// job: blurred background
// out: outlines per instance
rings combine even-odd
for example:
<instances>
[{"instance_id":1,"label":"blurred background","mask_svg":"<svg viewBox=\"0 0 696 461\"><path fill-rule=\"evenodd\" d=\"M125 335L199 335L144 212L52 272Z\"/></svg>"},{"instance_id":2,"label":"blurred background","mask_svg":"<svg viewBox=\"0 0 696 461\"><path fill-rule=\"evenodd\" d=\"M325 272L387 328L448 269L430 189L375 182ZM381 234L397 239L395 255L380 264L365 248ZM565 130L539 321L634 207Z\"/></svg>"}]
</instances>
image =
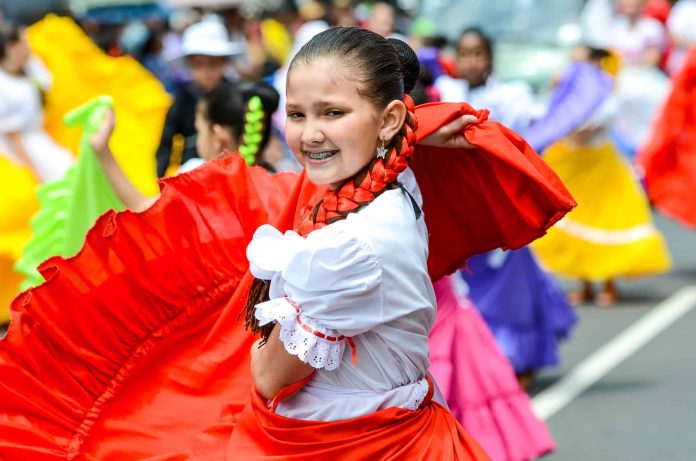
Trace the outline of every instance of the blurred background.
<instances>
[{"instance_id":1,"label":"blurred background","mask_svg":"<svg viewBox=\"0 0 696 461\"><path fill-rule=\"evenodd\" d=\"M557 445L549 460L696 460L696 398L692 392L696 374L692 331L696 329L696 153L693 76L696 71L696 0L402 0L388 1L320 0L0 0L0 294L0 324L10 320L8 307L20 290L42 282L36 266L49 256L75 254L94 219L108 208L132 207L115 192L103 158L88 166L79 160L87 147L80 129L65 126L64 115L100 95L109 95L118 120L110 143L114 158L130 182L145 197L156 195L158 178L174 175L207 159L196 140L202 132L194 120L198 103L222 83L254 82L276 88L279 100L268 116L268 141L255 161L273 171L298 171L299 167L284 142L284 84L289 62L300 46L325 28L336 25L364 27L411 43L424 67L422 81L414 93L416 101L462 101L491 110L491 117L520 133L559 174L579 203L579 207L530 249L485 255L462 275L477 306L541 419L548 425ZM544 328L550 358L522 365L517 347L532 347L509 337ZM540 295L551 286L562 294L555 301ZM539 282L535 270L551 281Z\"/></svg>"}]
</instances>

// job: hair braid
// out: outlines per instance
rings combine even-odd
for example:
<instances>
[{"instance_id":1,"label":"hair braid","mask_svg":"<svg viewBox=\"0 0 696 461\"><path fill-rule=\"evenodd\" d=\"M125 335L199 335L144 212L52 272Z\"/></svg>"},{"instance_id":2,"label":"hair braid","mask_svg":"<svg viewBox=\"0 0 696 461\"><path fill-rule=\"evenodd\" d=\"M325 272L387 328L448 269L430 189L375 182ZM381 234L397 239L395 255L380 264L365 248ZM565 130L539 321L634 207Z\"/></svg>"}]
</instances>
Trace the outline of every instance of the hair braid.
<instances>
[{"instance_id":1,"label":"hair braid","mask_svg":"<svg viewBox=\"0 0 696 461\"><path fill-rule=\"evenodd\" d=\"M266 115L262 100L258 95L254 95L247 101L244 119L244 130L241 137L242 141L238 147L238 151L245 161L248 166L254 166L257 162L257 157L260 152L261 145L264 140L264 132L266 123Z\"/></svg>"},{"instance_id":2,"label":"hair braid","mask_svg":"<svg viewBox=\"0 0 696 461\"><path fill-rule=\"evenodd\" d=\"M404 99L408 111L403 126L392 142L391 148L383 159L375 157L368 165L352 177L346 180L336 189L328 191L303 217L297 230L300 235L305 236L313 231L345 218L352 212L356 212L366 206L392 185L397 179L399 174L406 169L414 151L416 140L417 121L414 114L414 103L407 94ZM269 299L269 281L255 279L251 287L245 308L245 327L256 334L260 334L265 342L271 333L275 324L271 323L261 327L254 315L255 305Z\"/></svg>"}]
</instances>

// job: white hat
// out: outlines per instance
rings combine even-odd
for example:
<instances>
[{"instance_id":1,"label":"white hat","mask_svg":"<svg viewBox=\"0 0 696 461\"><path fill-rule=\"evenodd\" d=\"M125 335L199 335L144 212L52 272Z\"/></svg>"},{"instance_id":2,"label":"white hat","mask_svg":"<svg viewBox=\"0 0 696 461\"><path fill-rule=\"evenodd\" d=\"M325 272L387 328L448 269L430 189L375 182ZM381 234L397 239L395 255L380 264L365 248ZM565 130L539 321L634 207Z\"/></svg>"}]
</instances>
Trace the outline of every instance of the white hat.
<instances>
[{"instance_id":1,"label":"white hat","mask_svg":"<svg viewBox=\"0 0 696 461\"><path fill-rule=\"evenodd\" d=\"M200 55L225 57L242 54L244 53L244 45L238 42L233 42L229 40L228 32L223 24L215 17L210 17L188 27L183 34L181 51L183 56Z\"/></svg>"}]
</instances>

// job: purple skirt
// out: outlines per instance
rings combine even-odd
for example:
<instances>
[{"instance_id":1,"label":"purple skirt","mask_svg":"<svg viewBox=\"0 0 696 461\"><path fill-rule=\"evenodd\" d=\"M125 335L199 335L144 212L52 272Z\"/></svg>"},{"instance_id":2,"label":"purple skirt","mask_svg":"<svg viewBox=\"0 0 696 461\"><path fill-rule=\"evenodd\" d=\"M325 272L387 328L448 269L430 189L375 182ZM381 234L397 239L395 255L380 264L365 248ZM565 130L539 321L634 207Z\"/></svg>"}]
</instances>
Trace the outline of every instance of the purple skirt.
<instances>
[{"instance_id":1,"label":"purple skirt","mask_svg":"<svg viewBox=\"0 0 696 461\"><path fill-rule=\"evenodd\" d=\"M577 316L555 278L541 269L528 247L511 252L495 251L473 257L468 262L468 267L459 272L470 288L469 295L490 328L500 349L509 359L516 372L526 372L557 365L559 361L557 347L560 340L567 338L577 320Z\"/></svg>"}]
</instances>

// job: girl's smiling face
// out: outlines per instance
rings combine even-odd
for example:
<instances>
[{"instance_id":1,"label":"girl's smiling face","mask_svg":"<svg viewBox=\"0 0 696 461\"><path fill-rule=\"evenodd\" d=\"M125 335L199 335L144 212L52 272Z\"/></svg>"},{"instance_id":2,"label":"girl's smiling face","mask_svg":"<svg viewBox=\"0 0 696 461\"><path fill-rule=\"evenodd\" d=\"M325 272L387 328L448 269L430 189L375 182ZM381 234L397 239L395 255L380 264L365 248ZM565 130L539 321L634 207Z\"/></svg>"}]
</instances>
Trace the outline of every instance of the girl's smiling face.
<instances>
[{"instance_id":1,"label":"girl's smiling face","mask_svg":"<svg viewBox=\"0 0 696 461\"><path fill-rule=\"evenodd\" d=\"M381 112L359 93L360 83L350 71L343 66L339 60L332 58L319 58L309 63L301 62L294 63L288 75L287 85L286 124L286 134L288 145L307 172L308 179L315 184L336 186L357 173L375 157L381 134L387 143L396 130L388 128L389 122L389 107Z\"/></svg>"}]
</instances>

